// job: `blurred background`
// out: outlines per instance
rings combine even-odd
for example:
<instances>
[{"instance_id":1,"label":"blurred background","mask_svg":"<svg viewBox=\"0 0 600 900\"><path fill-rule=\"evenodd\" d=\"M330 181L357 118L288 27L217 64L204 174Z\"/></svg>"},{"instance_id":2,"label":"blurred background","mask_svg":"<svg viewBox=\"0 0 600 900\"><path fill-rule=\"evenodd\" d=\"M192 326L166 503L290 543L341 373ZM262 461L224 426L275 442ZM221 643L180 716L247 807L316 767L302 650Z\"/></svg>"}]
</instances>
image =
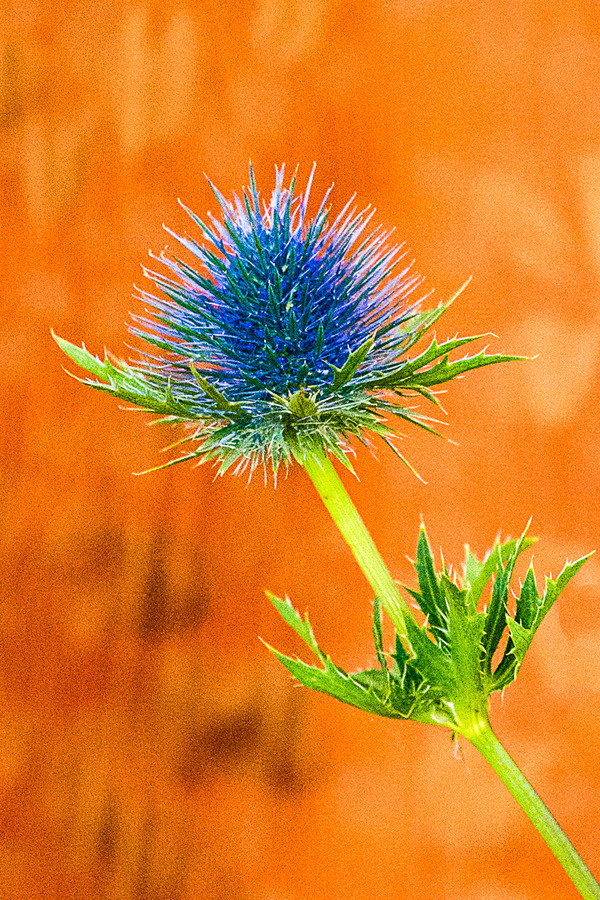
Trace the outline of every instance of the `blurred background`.
<instances>
[{"instance_id":1,"label":"blurred background","mask_svg":"<svg viewBox=\"0 0 600 900\"><path fill-rule=\"evenodd\" d=\"M344 478L395 577L408 583L421 515L448 563L460 563L465 542L482 555L499 533L518 535L532 515L537 578L600 545L600 316L600 6L593 0L245 0L11 0L1 15L0 146L1 201L0 440L0 897L127 900L373 900L390 893L422 900L564 900L579 896L510 796L468 745L455 754L447 731L373 718L297 686L267 653L257 636L291 654L301 647L264 599L266 587L308 610L318 639L339 664L349 669L373 666L370 590L300 470L272 486L185 466L139 477L174 434L69 379L49 332L126 356L128 312L141 310L132 288L143 281L139 266L168 242L162 222L181 232L190 227L177 197L202 216L217 209L203 172L227 195L245 184L251 158L263 193L270 194L276 164L298 165L301 186L316 160L315 199L334 181L333 212L353 194L408 246L436 299L446 298L472 274L472 284L440 322L438 336L483 332L493 351L523 353L535 359L475 373L448 388L446 440L408 432L401 448L428 483L422 484L388 452L357 455L357 479ZM540 631L518 679L492 706L495 728L598 876L600 871L600 562L593 558L568 588Z\"/></svg>"}]
</instances>

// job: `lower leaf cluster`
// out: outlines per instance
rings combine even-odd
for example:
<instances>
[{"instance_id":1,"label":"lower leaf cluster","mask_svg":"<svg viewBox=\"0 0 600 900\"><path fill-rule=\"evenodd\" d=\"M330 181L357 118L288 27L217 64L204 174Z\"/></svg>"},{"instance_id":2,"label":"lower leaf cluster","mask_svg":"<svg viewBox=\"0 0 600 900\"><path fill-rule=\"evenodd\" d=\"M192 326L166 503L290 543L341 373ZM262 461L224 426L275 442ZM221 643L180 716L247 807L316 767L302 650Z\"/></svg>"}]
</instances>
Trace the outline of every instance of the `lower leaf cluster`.
<instances>
[{"instance_id":1,"label":"lower leaf cluster","mask_svg":"<svg viewBox=\"0 0 600 900\"><path fill-rule=\"evenodd\" d=\"M444 567L437 573L426 533L422 527L418 541L415 565L418 588L404 588L418 605L425 618L424 625L407 616L405 622L410 644L406 647L396 634L393 652L384 652L380 599L374 601L373 632L379 668L350 673L335 665L317 643L307 617L303 619L288 600L269 595L276 609L315 654L321 666L310 665L269 648L280 662L303 684L373 714L440 725L460 733L467 733L474 716L487 714L488 699L492 692L505 688L516 676L537 629L560 594L589 556L566 564L557 579L546 578L544 592L539 594L531 565L518 593L510 589L517 558L535 541L525 533L518 539L496 544L490 553L480 562L467 546L463 578L453 577Z\"/></svg>"}]
</instances>

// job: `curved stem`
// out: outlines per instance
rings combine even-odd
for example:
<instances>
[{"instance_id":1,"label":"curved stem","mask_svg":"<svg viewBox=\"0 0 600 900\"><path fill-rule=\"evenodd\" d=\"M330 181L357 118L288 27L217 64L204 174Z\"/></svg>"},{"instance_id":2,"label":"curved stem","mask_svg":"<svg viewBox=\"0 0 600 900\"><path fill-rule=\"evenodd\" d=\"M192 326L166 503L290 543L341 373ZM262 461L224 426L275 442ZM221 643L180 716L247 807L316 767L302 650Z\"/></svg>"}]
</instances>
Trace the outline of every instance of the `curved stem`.
<instances>
[{"instance_id":1,"label":"curved stem","mask_svg":"<svg viewBox=\"0 0 600 900\"><path fill-rule=\"evenodd\" d=\"M330 514L349 546L360 567L391 619L398 634L410 646L405 624L405 617L412 614L376 547L372 538L335 470L331 461L322 449L304 456L302 463Z\"/></svg>"},{"instance_id":2,"label":"curved stem","mask_svg":"<svg viewBox=\"0 0 600 900\"><path fill-rule=\"evenodd\" d=\"M496 772L543 838L585 900L600 900L600 887L570 841L538 795L502 745L488 723L483 726L464 734L488 762Z\"/></svg>"}]
</instances>

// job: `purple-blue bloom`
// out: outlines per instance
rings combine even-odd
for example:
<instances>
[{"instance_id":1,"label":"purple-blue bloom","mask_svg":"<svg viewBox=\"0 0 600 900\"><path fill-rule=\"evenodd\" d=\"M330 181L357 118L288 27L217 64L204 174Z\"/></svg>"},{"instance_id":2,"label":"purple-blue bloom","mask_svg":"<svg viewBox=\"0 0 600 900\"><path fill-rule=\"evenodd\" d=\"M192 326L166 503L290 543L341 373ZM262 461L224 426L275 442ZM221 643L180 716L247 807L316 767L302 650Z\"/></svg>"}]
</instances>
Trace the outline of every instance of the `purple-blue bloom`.
<instances>
[{"instance_id":1,"label":"purple-blue bloom","mask_svg":"<svg viewBox=\"0 0 600 900\"><path fill-rule=\"evenodd\" d=\"M210 215L208 224L186 210L199 229L201 241L169 232L196 260L195 266L164 254L159 257L168 274L144 270L162 294L142 293L147 315L135 315L131 332L162 353L147 348L133 364L98 358L62 339L56 341L74 361L99 379L84 382L175 422L194 423L183 441L197 446L172 462L191 458L219 460L222 472L235 462L241 468L269 462L273 469L320 446L345 461L352 434L366 442L371 432L387 441L392 430L384 418L389 413L428 428L425 417L398 400L418 393L435 401L430 388L472 368L509 358L483 354L449 363L447 353L475 338L456 339L440 345L434 340L426 352L411 360L404 355L434 323L448 305L423 313L410 297L423 280L401 263L402 249L388 244L389 235L378 228L366 234L373 213L356 211L350 200L334 220L329 218L329 190L312 219L306 214L313 172L304 193L296 195L296 175L286 188L283 167L279 168L270 202L261 199L250 167L250 187L230 202L213 187L221 209L221 219Z\"/></svg>"}]
</instances>

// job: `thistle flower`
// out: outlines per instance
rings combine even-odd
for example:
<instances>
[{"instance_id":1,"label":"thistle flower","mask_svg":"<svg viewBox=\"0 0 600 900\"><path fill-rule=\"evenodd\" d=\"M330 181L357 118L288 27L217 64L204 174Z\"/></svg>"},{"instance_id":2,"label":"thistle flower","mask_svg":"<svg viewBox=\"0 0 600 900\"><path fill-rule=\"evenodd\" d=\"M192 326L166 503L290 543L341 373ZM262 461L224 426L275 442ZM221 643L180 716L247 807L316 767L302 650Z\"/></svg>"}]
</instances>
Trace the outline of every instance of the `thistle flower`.
<instances>
[{"instance_id":1,"label":"thistle flower","mask_svg":"<svg viewBox=\"0 0 600 900\"><path fill-rule=\"evenodd\" d=\"M103 360L59 337L54 338L67 355L94 378L80 380L174 423L188 423L189 432L178 444L189 442L195 447L166 465L189 459L219 461L221 473L237 462L237 469L270 463L274 471L294 458L302 464L375 593L373 634L379 668L348 674L334 664L318 646L307 618L302 619L289 602L270 596L278 612L316 654L320 667L272 651L300 682L369 712L445 726L467 738L486 758L531 819L586 900L600 900L600 887L552 816L494 735L488 720L488 697L514 679L541 620L586 558L567 564L556 581L549 579L540 597L532 570L526 577L512 617L508 612L510 579L518 556L531 543L527 537L497 545L481 563L468 551L464 579L457 582L445 568L438 575L424 530L417 548L418 590L407 590L425 615L425 625L418 624L332 464L332 454L348 465L349 440L354 436L366 443L372 433L390 443L390 414L433 431L428 419L404 401L416 395L438 403L431 389L474 368L518 358L481 352L451 362L448 354L477 338L433 339L427 349L412 357L407 355L450 304L424 312L412 297L422 280L401 262L402 252L380 228L369 234L370 211L357 212L350 201L330 223L327 192L313 219L306 216L312 173L305 193L295 197L295 175L286 189L283 167L277 171L271 201L262 203L250 168L250 187L230 202L213 188L223 215L205 223L187 209L203 236L203 243L169 232L199 263L198 269L179 259L159 256L169 275L145 271L163 296L142 292L148 315L136 315L130 331L149 345L132 364L105 355ZM384 652L380 609L387 611L395 630L395 652ZM493 578L487 609L478 611L481 595Z\"/></svg>"},{"instance_id":2,"label":"thistle flower","mask_svg":"<svg viewBox=\"0 0 600 900\"><path fill-rule=\"evenodd\" d=\"M469 336L432 344L412 360L405 355L443 313L449 303L423 313L413 295L423 280L403 260L402 248L388 243L389 235L379 228L365 236L373 212L357 212L351 199L333 221L329 221L328 190L312 220L306 215L314 167L305 193L295 196L296 176L284 187L284 167L279 168L270 202L262 202L250 166L250 187L229 202L211 185L221 208L221 219L210 216L208 225L187 209L204 242L166 230L198 261L197 269L178 258L158 257L169 275L144 270L163 296L140 292L148 314L133 316L132 333L165 354L145 350L130 364L105 354L104 361L61 338L54 337L70 358L94 377L83 382L175 423L192 423L188 433L176 444L191 443L195 448L169 462L167 466L186 459L217 459L222 473L236 462L239 469L270 463L274 471L293 457L300 461L316 449L330 451L345 463L352 435L367 443L373 433L388 443L392 430L386 419L389 413L432 431L431 420L407 405L404 399L418 394L436 403L432 388L468 370L516 357L480 354L449 362L448 353L477 338Z\"/></svg>"}]
</instances>

